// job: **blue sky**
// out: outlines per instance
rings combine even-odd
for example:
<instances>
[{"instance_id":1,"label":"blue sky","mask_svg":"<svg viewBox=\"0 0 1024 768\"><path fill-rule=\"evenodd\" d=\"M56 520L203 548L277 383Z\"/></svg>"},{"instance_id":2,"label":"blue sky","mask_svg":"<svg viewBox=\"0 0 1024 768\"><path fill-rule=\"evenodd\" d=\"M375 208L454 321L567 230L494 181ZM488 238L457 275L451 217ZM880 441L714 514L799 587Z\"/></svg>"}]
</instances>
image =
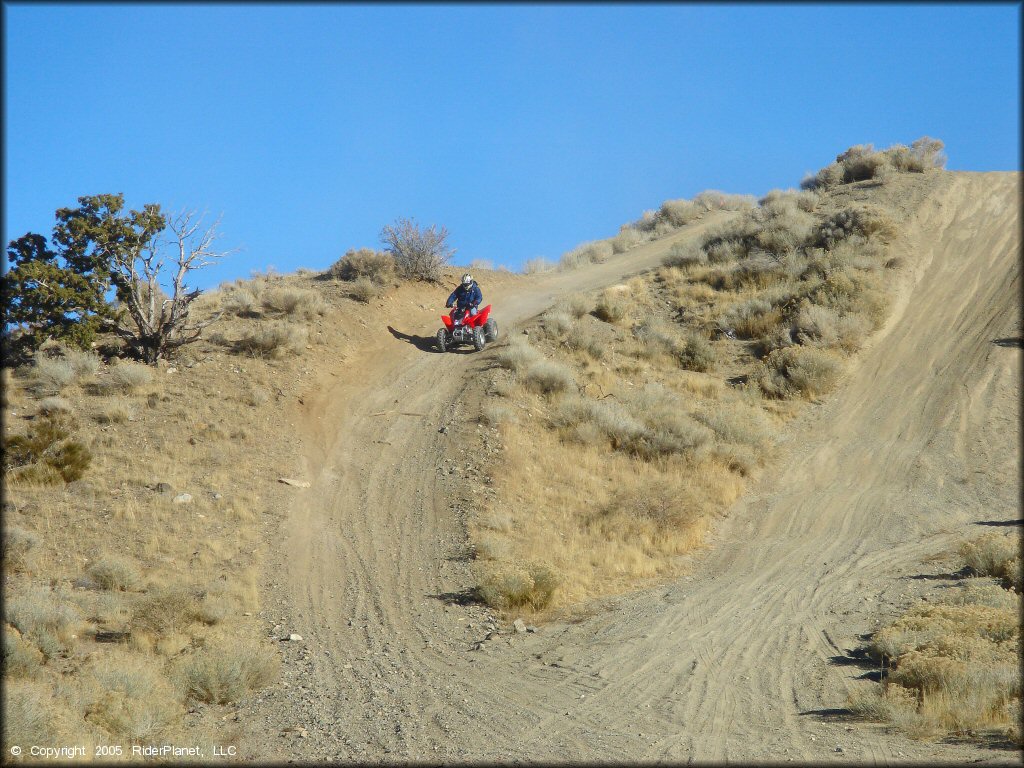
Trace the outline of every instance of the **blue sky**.
<instances>
[{"instance_id":1,"label":"blue sky","mask_svg":"<svg viewBox=\"0 0 1024 768\"><path fill-rule=\"evenodd\" d=\"M123 192L130 208L157 201L170 210L193 208L223 215L221 245L242 250L195 277L202 288L262 270L325 269L351 247L379 247L379 230L401 216L448 226L457 264L481 258L516 269L533 256L555 258L582 241L614 235L619 226L669 198L692 197L706 188L753 194L794 186L854 143L883 147L929 135L945 141L951 170L1020 170L1020 6L1016 4L631 5L53 4L4 3L5 73L4 241L32 231L50 236L54 211L92 193Z\"/></svg>"}]
</instances>

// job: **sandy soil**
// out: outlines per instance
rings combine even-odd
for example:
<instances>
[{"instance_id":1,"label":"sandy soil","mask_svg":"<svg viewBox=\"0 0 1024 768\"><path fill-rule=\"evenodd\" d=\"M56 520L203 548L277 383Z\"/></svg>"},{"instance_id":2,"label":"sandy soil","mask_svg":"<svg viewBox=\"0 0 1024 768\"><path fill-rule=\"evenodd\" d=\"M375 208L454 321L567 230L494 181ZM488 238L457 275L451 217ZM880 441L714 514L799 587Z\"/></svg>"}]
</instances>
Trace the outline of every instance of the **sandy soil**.
<instances>
[{"instance_id":1,"label":"sandy soil","mask_svg":"<svg viewBox=\"0 0 1024 768\"><path fill-rule=\"evenodd\" d=\"M1018 752L971 744L914 742L883 728L841 717L848 692L872 684L848 652L901 603L936 585L923 562L988 529L979 525L1019 519L1020 264L1018 174L945 173L929 176L927 194L897 246L908 265L891 319L861 356L838 393L793 424L775 472L762 479L720 524L688 577L620 598L575 621L545 625L536 633L514 634L504 625L488 640L488 611L464 600L470 585L463 515L473 496L463 478L473 403L464 403L464 378L489 365L489 353L439 355L428 351L438 311L404 304L386 317L395 332L369 321L365 345L343 360L327 362L293 419L304 446L302 476L312 487L298 490L277 545L263 614L270 636L298 632L304 641L286 643L283 683L264 692L243 712L247 730L241 757L259 761L695 761L1018 762ZM530 278L510 276L487 290L503 330L540 312L565 292L602 287L657 264L670 246L715 223L711 216L700 225L585 270Z\"/></svg>"}]
</instances>

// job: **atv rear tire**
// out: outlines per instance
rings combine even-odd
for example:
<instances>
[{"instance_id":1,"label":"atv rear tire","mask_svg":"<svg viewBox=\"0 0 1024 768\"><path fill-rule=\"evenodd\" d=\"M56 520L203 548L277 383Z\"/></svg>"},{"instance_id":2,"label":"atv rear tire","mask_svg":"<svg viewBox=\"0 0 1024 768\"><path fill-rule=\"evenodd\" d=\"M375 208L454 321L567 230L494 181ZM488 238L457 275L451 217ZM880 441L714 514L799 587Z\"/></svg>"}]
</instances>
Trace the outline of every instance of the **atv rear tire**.
<instances>
[{"instance_id":1,"label":"atv rear tire","mask_svg":"<svg viewBox=\"0 0 1024 768\"><path fill-rule=\"evenodd\" d=\"M442 353L447 352L447 347L446 332L444 329L440 329L436 334L437 344L438 350Z\"/></svg>"},{"instance_id":2,"label":"atv rear tire","mask_svg":"<svg viewBox=\"0 0 1024 768\"><path fill-rule=\"evenodd\" d=\"M486 341L493 342L497 339L498 333L498 327L496 321L493 319L489 319L484 326L484 333Z\"/></svg>"},{"instance_id":3,"label":"atv rear tire","mask_svg":"<svg viewBox=\"0 0 1024 768\"><path fill-rule=\"evenodd\" d=\"M478 327L473 329L473 334L472 338L474 347L476 351L484 350L485 342L484 332L482 328Z\"/></svg>"}]
</instances>

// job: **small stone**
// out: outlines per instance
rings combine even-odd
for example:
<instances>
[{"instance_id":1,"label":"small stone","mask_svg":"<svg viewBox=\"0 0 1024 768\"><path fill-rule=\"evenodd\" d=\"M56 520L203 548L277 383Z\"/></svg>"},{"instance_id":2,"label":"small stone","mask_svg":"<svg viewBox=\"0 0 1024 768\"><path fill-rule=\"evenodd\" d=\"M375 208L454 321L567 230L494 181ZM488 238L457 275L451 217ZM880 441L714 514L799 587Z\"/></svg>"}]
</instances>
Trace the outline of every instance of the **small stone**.
<instances>
[{"instance_id":1,"label":"small stone","mask_svg":"<svg viewBox=\"0 0 1024 768\"><path fill-rule=\"evenodd\" d=\"M535 633L539 632L537 627L532 625L528 625L526 628L527 632L531 633Z\"/></svg>"},{"instance_id":2,"label":"small stone","mask_svg":"<svg viewBox=\"0 0 1024 768\"><path fill-rule=\"evenodd\" d=\"M281 638L282 641L300 642L303 640L302 636L294 633L293 633Z\"/></svg>"},{"instance_id":3,"label":"small stone","mask_svg":"<svg viewBox=\"0 0 1024 768\"><path fill-rule=\"evenodd\" d=\"M169 493L173 490L169 483L163 482L158 482L155 487L156 492L161 493Z\"/></svg>"},{"instance_id":4,"label":"small stone","mask_svg":"<svg viewBox=\"0 0 1024 768\"><path fill-rule=\"evenodd\" d=\"M524 621L521 618L514 620L513 625L515 632L519 633L523 633L527 632L527 627Z\"/></svg>"},{"instance_id":5,"label":"small stone","mask_svg":"<svg viewBox=\"0 0 1024 768\"><path fill-rule=\"evenodd\" d=\"M300 481L285 477L283 477L278 479L278 482L295 487L303 488L307 488L311 486L310 482L306 481Z\"/></svg>"},{"instance_id":6,"label":"small stone","mask_svg":"<svg viewBox=\"0 0 1024 768\"><path fill-rule=\"evenodd\" d=\"M173 498L172 503L177 504L188 504L193 501L193 497L188 493L183 493L178 495Z\"/></svg>"},{"instance_id":7,"label":"small stone","mask_svg":"<svg viewBox=\"0 0 1024 768\"><path fill-rule=\"evenodd\" d=\"M221 500L223 497L222 493L216 492L212 495L215 500Z\"/></svg>"},{"instance_id":8,"label":"small stone","mask_svg":"<svg viewBox=\"0 0 1024 768\"><path fill-rule=\"evenodd\" d=\"M841 753L844 751L842 747L839 745L837 745L834 751L837 753Z\"/></svg>"},{"instance_id":9,"label":"small stone","mask_svg":"<svg viewBox=\"0 0 1024 768\"><path fill-rule=\"evenodd\" d=\"M166 370L167 375L168 374L173 374L178 372L176 367L171 367Z\"/></svg>"}]
</instances>

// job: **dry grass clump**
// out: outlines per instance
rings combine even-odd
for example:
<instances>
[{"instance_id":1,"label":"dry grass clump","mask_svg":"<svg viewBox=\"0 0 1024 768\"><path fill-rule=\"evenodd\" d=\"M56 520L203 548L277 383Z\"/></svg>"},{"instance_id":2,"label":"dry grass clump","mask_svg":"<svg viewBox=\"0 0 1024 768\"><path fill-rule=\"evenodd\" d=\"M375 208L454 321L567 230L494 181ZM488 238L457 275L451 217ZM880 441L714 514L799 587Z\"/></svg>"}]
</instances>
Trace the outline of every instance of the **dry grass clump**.
<instances>
[{"instance_id":1,"label":"dry grass clump","mask_svg":"<svg viewBox=\"0 0 1024 768\"><path fill-rule=\"evenodd\" d=\"M22 637L32 642L48 660L67 650L75 636L78 625L81 619L77 609L65 594L41 587L35 587L17 595L7 603L5 620L20 632Z\"/></svg>"},{"instance_id":2,"label":"dry grass clump","mask_svg":"<svg viewBox=\"0 0 1024 768\"><path fill-rule=\"evenodd\" d=\"M30 570L40 543L40 537L31 531L27 531L17 526L5 526L3 532L3 565L5 569L15 573Z\"/></svg>"},{"instance_id":3,"label":"dry grass clump","mask_svg":"<svg viewBox=\"0 0 1024 768\"><path fill-rule=\"evenodd\" d=\"M326 312L326 304L321 296L317 291L298 288L278 287L264 291L261 297L261 305L266 312L280 315L306 319L311 319Z\"/></svg>"},{"instance_id":4,"label":"dry grass clump","mask_svg":"<svg viewBox=\"0 0 1024 768\"><path fill-rule=\"evenodd\" d=\"M3 664L4 677L6 681L19 678L28 678L38 675L45 659L42 653L32 644L24 640L18 631L9 626L4 626Z\"/></svg>"},{"instance_id":5,"label":"dry grass clump","mask_svg":"<svg viewBox=\"0 0 1024 768\"><path fill-rule=\"evenodd\" d=\"M602 263L613 255L613 247L610 241L588 241L567 252L561 258L559 263L560 269L573 269L585 264L594 263Z\"/></svg>"},{"instance_id":6,"label":"dry grass clump","mask_svg":"<svg viewBox=\"0 0 1024 768\"><path fill-rule=\"evenodd\" d=\"M346 281L366 280L378 286L384 286L390 283L394 278L396 270L395 260L391 253L384 251L377 251L367 248L348 250L345 255L329 268L328 275L333 278Z\"/></svg>"},{"instance_id":7,"label":"dry grass clump","mask_svg":"<svg viewBox=\"0 0 1024 768\"><path fill-rule=\"evenodd\" d=\"M574 319L567 313L558 309L553 309L544 314L541 321L543 330L551 337L560 337L572 329L575 325Z\"/></svg>"},{"instance_id":8,"label":"dry grass clump","mask_svg":"<svg viewBox=\"0 0 1024 768\"><path fill-rule=\"evenodd\" d=\"M187 658L177 669L181 682L189 697L208 703L225 704L240 701L251 692L270 684L278 675L279 659L271 649L249 643L234 643L213 646L202 650Z\"/></svg>"},{"instance_id":9,"label":"dry grass clump","mask_svg":"<svg viewBox=\"0 0 1024 768\"><path fill-rule=\"evenodd\" d=\"M87 691L85 695L85 720L101 729L111 737L131 743L146 743L171 734L184 712L174 688L157 663L139 654L120 650L113 650L95 658L89 668Z\"/></svg>"},{"instance_id":10,"label":"dry grass clump","mask_svg":"<svg viewBox=\"0 0 1024 768\"><path fill-rule=\"evenodd\" d=\"M867 318L859 314L841 315L829 306L812 304L805 299L800 305L792 326L792 336L798 343L809 346L836 347L848 352L853 352L860 348L871 329L871 323Z\"/></svg>"},{"instance_id":11,"label":"dry grass clump","mask_svg":"<svg viewBox=\"0 0 1024 768\"><path fill-rule=\"evenodd\" d=\"M816 245L830 249L843 240L855 237L880 239L884 241L893 238L896 233L896 226L890 217L877 207L863 205L848 207L836 213L824 221L819 227L815 240Z\"/></svg>"},{"instance_id":12,"label":"dry grass clump","mask_svg":"<svg viewBox=\"0 0 1024 768\"><path fill-rule=\"evenodd\" d=\"M693 266L705 264L708 262L708 255L701 245L692 241L688 241L674 245L662 262L664 266L684 269Z\"/></svg>"},{"instance_id":13,"label":"dry grass clump","mask_svg":"<svg viewBox=\"0 0 1024 768\"><path fill-rule=\"evenodd\" d=\"M303 327L280 322L257 325L246 330L241 337L233 343L236 351L249 353L258 356L281 357L290 353L298 353L305 346L307 339L307 330Z\"/></svg>"},{"instance_id":14,"label":"dry grass clump","mask_svg":"<svg viewBox=\"0 0 1024 768\"><path fill-rule=\"evenodd\" d=\"M591 310L591 301L585 296L581 294L573 294L568 297L561 300L556 306L557 309L566 313L575 319L579 319L588 314Z\"/></svg>"},{"instance_id":15,"label":"dry grass clump","mask_svg":"<svg viewBox=\"0 0 1024 768\"><path fill-rule=\"evenodd\" d=\"M753 339L765 336L779 325L783 318L781 311L764 298L755 297L732 306L723 317L722 322L727 328L731 328L740 338Z\"/></svg>"},{"instance_id":16,"label":"dry grass clump","mask_svg":"<svg viewBox=\"0 0 1024 768\"><path fill-rule=\"evenodd\" d=\"M541 354L529 344L524 336L512 336L506 344L499 348L495 356L496 361L499 365L516 373L523 371L529 366L541 360Z\"/></svg>"},{"instance_id":17,"label":"dry grass clump","mask_svg":"<svg viewBox=\"0 0 1024 768\"><path fill-rule=\"evenodd\" d=\"M153 379L153 370L149 366L129 361L122 361L115 365L109 366L103 375L99 377L95 385L95 389L98 394L105 395L118 393L127 394L135 392L150 384Z\"/></svg>"},{"instance_id":18,"label":"dry grass clump","mask_svg":"<svg viewBox=\"0 0 1024 768\"><path fill-rule=\"evenodd\" d=\"M355 300L364 303L368 303L376 299L381 296L384 290L383 285L367 277L359 277L352 281L350 287L349 296Z\"/></svg>"},{"instance_id":19,"label":"dry grass clump","mask_svg":"<svg viewBox=\"0 0 1024 768\"><path fill-rule=\"evenodd\" d=\"M42 415L46 416L53 415L60 413L70 413L72 409L71 404L66 400L57 396L53 396L42 399L38 405L38 412Z\"/></svg>"},{"instance_id":20,"label":"dry grass clump","mask_svg":"<svg viewBox=\"0 0 1024 768\"><path fill-rule=\"evenodd\" d=\"M837 156L835 161L801 183L801 188L809 190L827 190L839 185L883 177L892 172L922 172L945 167L944 142L926 136L914 141L909 148L899 143L885 150L876 151L872 144L855 145Z\"/></svg>"},{"instance_id":21,"label":"dry grass clump","mask_svg":"<svg viewBox=\"0 0 1024 768\"><path fill-rule=\"evenodd\" d=\"M685 335L679 346L677 355L680 365L685 369L700 372L713 371L717 358L714 348L706 338L692 332Z\"/></svg>"},{"instance_id":22,"label":"dry grass clump","mask_svg":"<svg viewBox=\"0 0 1024 768\"><path fill-rule=\"evenodd\" d=\"M92 454L83 442L72 438L76 425L75 420L63 411L36 418L26 434L12 436L5 441L3 456L3 465L5 476L12 480L27 484L44 485L72 482L81 478L91 463Z\"/></svg>"},{"instance_id":23,"label":"dry grass clump","mask_svg":"<svg viewBox=\"0 0 1024 768\"><path fill-rule=\"evenodd\" d=\"M695 204L709 211L716 210L743 211L752 209L756 204L756 198L751 195L726 193L716 190L705 190L697 195L693 200Z\"/></svg>"},{"instance_id":24,"label":"dry grass clump","mask_svg":"<svg viewBox=\"0 0 1024 768\"><path fill-rule=\"evenodd\" d=\"M225 311L240 317L259 317L261 313L261 298L263 287L262 283L256 281L249 283L239 281L237 285L227 288L228 294L224 302Z\"/></svg>"},{"instance_id":25,"label":"dry grass clump","mask_svg":"<svg viewBox=\"0 0 1024 768\"><path fill-rule=\"evenodd\" d=\"M990 576L1003 579L1006 584L1014 586L1018 591L1024 591L1022 580L1021 556L1017 537L991 532L963 544L960 549L960 556L973 573L979 576Z\"/></svg>"},{"instance_id":26,"label":"dry grass clump","mask_svg":"<svg viewBox=\"0 0 1024 768\"><path fill-rule=\"evenodd\" d=\"M592 328L583 324L576 324L565 336L564 343L569 349L582 352L595 360L603 358L604 354L604 345Z\"/></svg>"},{"instance_id":27,"label":"dry grass clump","mask_svg":"<svg viewBox=\"0 0 1024 768\"><path fill-rule=\"evenodd\" d=\"M521 379L527 388L546 395L560 393L576 387L576 383L571 371L563 365L553 361L540 359L528 365L521 375Z\"/></svg>"},{"instance_id":28,"label":"dry grass clump","mask_svg":"<svg viewBox=\"0 0 1024 768\"><path fill-rule=\"evenodd\" d=\"M500 563L485 570L482 575L477 590L480 599L486 604L501 610L510 610L528 607L540 611L550 605L562 579L556 571L545 565L537 563L516 564L510 563Z\"/></svg>"},{"instance_id":29,"label":"dry grass clump","mask_svg":"<svg viewBox=\"0 0 1024 768\"><path fill-rule=\"evenodd\" d=\"M628 293L622 285L603 290L596 303L594 313L599 319L611 323L616 323L626 318L629 312L630 304Z\"/></svg>"},{"instance_id":30,"label":"dry grass clump","mask_svg":"<svg viewBox=\"0 0 1024 768\"><path fill-rule=\"evenodd\" d=\"M636 246L648 241L649 238L628 224L622 226L619 233L607 241L611 245L613 254L619 254L627 251Z\"/></svg>"},{"instance_id":31,"label":"dry grass clump","mask_svg":"<svg viewBox=\"0 0 1024 768\"><path fill-rule=\"evenodd\" d=\"M140 572L136 564L126 558L117 555L103 554L92 563L87 570L88 576L101 588L107 590L127 591L138 588L142 581Z\"/></svg>"},{"instance_id":32,"label":"dry grass clump","mask_svg":"<svg viewBox=\"0 0 1024 768\"><path fill-rule=\"evenodd\" d=\"M143 597L134 604L130 621L132 632L159 638L179 633L196 620L197 597L191 590L182 587L158 588Z\"/></svg>"},{"instance_id":33,"label":"dry grass clump","mask_svg":"<svg viewBox=\"0 0 1024 768\"><path fill-rule=\"evenodd\" d=\"M771 352L764 360L753 379L765 395L776 398L803 397L813 399L832 391L837 384L842 372L842 362L827 351L799 346L793 346Z\"/></svg>"},{"instance_id":34,"label":"dry grass clump","mask_svg":"<svg viewBox=\"0 0 1024 768\"><path fill-rule=\"evenodd\" d=\"M975 577L948 590L939 603L921 602L872 636L867 649L891 666L890 673L877 690L852 702L853 709L866 716L890 721L913 737L933 736L945 733L969 734L996 729L1019 743L1021 735L1019 724L1021 691L1020 648L1020 592L1001 587L995 580ZM960 550L964 563L977 573L986 572L1005 580L1006 563L1020 559L1011 538L995 532L965 544Z\"/></svg>"},{"instance_id":35,"label":"dry grass clump","mask_svg":"<svg viewBox=\"0 0 1024 768\"><path fill-rule=\"evenodd\" d=\"M553 271L557 268L557 264L544 257L536 257L527 260L524 264L523 269L523 274L529 275L549 272Z\"/></svg>"},{"instance_id":36,"label":"dry grass clump","mask_svg":"<svg viewBox=\"0 0 1024 768\"><path fill-rule=\"evenodd\" d=\"M27 680L19 680L5 685L5 694L3 698L3 733L5 745L48 745L65 742L68 735L68 730L54 699L53 691L42 682Z\"/></svg>"},{"instance_id":37,"label":"dry grass clump","mask_svg":"<svg viewBox=\"0 0 1024 768\"><path fill-rule=\"evenodd\" d=\"M37 396L56 395L76 380L77 375L73 366L68 360L58 357L51 357L39 352L33 361L31 372L32 381L31 389Z\"/></svg>"}]
</instances>

